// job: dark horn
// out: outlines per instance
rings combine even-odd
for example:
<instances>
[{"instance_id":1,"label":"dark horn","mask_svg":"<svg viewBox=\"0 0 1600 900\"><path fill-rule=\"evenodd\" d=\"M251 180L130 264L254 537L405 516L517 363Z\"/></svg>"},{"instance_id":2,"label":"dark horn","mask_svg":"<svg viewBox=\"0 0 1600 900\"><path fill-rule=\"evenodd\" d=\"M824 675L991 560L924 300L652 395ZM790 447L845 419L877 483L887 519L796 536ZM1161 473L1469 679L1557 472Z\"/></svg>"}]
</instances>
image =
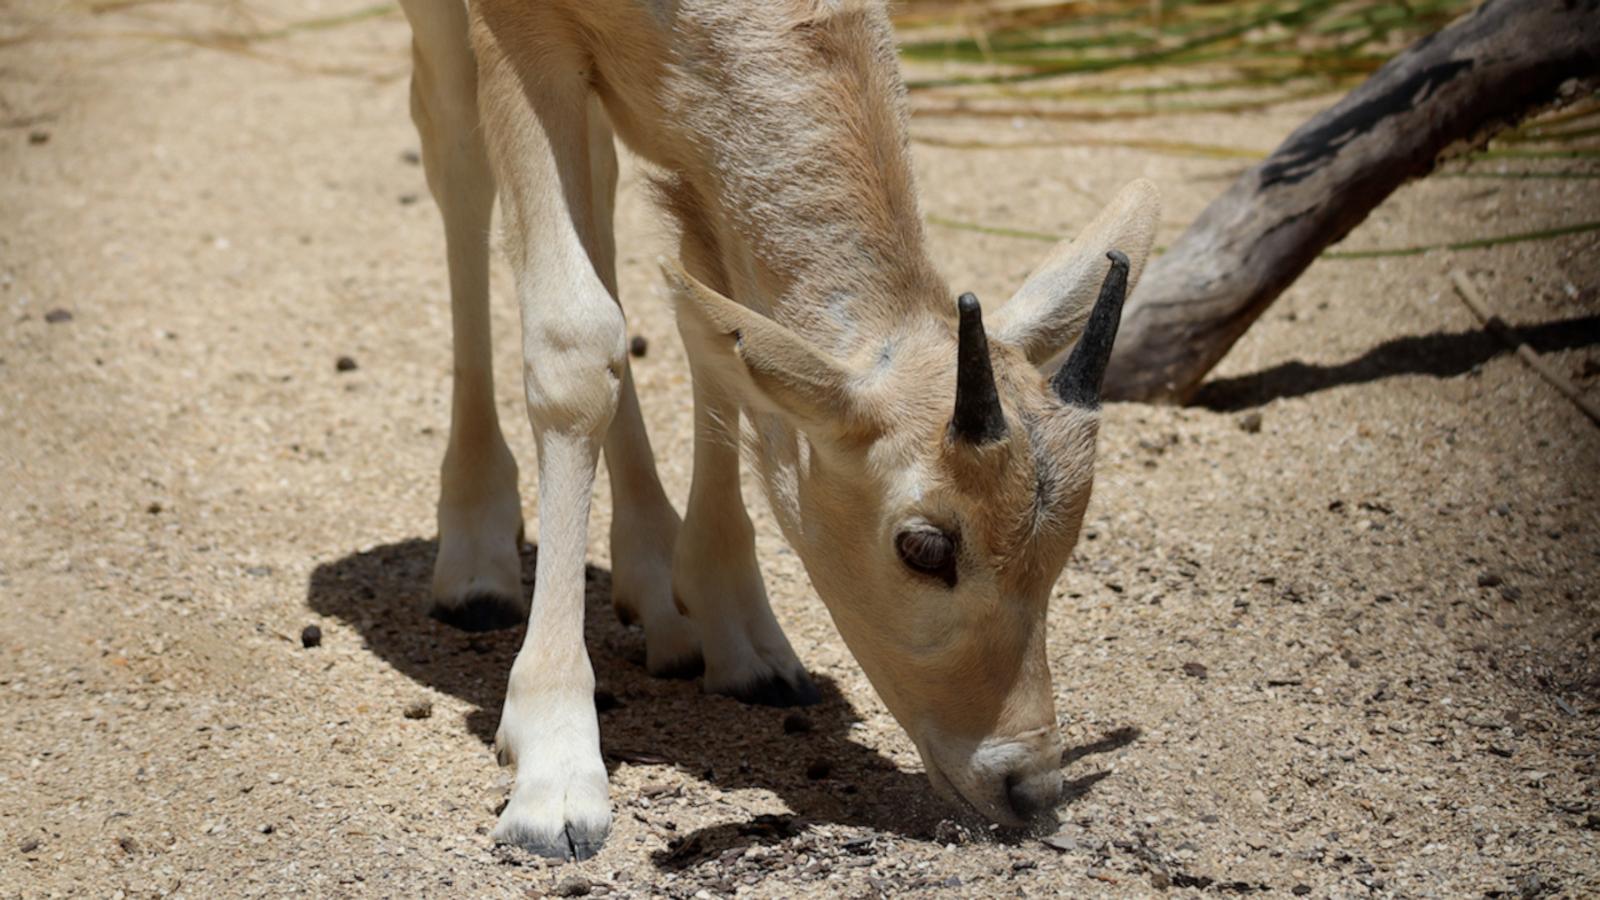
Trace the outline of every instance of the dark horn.
<instances>
[{"instance_id":1,"label":"dark horn","mask_svg":"<svg viewBox=\"0 0 1600 900\"><path fill-rule=\"evenodd\" d=\"M1052 382L1054 389L1064 404L1090 409L1099 409L1101 389L1118 328L1126 292L1130 265L1128 258L1117 249L1107 253L1111 265L1086 327L1067 361L1059 370Z\"/></svg>"},{"instance_id":2,"label":"dark horn","mask_svg":"<svg viewBox=\"0 0 1600 900\"><path fill-rule=\"evenodd\" d=\"M980 305L973 293L964 293L958 300L959 313L956 400L950 430L953 438L978 445L998 440L1006 434L1006 426L993 376L987 338L982 322Z\"/></svg>"}]
</instances>

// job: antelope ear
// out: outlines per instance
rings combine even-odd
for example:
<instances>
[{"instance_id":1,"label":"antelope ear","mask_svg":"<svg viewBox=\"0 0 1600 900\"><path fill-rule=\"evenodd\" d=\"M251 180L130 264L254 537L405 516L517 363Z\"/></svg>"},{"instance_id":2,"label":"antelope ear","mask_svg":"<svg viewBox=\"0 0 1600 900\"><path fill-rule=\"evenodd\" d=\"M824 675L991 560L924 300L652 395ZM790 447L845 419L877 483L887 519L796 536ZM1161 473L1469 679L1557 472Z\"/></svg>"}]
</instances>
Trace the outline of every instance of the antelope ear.
<instances>
[{"instance_id":1,"label":"antelope ear","mask_svg":"<svg viewBox=\"0 0 1600 900\"><path fill-rule=\"evenodd\" d=\"M996 315L991 330L996 339L1022 350L1031 362L1043 368L1065 350L1080 335L1109 270L1108 251L1119 250L1131 262L1127 288L1131 292L1149 255L1160 210L1159 194L1152 183L1141 178L1126 185L1075 239L1058 244Z\"/></svg>"},{"instance_id":2,"label":"antelope ear","mask_svg":"<svg viewBox=\"0 0 1600 900\"><path fill-rule=\"evenodd\" d=\"M858 429L865 418L848 369L784 326L716 292L687 273L676 261L665 261L661 268L673 295L679 328L689 352L714 369L720 385L736 391L755 408L784 415L808 433L836 436Z\"/></svg>"}]
</instances>

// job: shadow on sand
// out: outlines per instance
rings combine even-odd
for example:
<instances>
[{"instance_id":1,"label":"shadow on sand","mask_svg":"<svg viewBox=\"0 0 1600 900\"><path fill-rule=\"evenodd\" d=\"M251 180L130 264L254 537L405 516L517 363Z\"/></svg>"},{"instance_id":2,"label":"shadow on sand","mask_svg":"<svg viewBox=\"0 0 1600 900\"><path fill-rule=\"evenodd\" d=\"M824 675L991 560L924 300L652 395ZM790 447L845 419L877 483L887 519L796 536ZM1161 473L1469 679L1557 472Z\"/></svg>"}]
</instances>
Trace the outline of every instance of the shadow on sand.
<instances>
[{"instance_id":1,"label":"shadow on sand","mask_svg":"<svg viewBox=\"0 0 1600 900\"><path fill-rule=\"evenodd\" d=\"M734 846L776 842L804 830L809 821L867 827L915 839L931 839L938 824L956 811L933 795L926 777L901 771L892 760L851 739L852 726L860 719L831 678L813 673L823 701L801 711L811 729L789 734L783 720L796 711L753 706L699 692L698 682L652 679L643 668L643 632L620 624L610 609L610 572L590 566L586 574L586 638L597 679L602 739L608 770L624 764L669 766L719 789L764 788L777 794L798 816L758 816L748 822L712 827L689 833L654 860L664 868L685 868ZM308 607L357 629L372 652L416 682L466 700L475 708L465 716L464 727L486 744L492 743L504 697L506 678L522 640L523 628L483 633L462 633L422 613L437 544L432 540L412 539L371 548L316 567L308 583ZM1121 729L1091 744L1066 751L1063 763L1126 746L1138 737L1137 729ZM1079 798L1108 773L1101 771L1068 782L1068 800ZM523 589L531 593L535 550L523 554Z\"/></svg>"},{"instance_id":2,"label":"shadow on sand","mask_svg":"<svg viewBox=\"0 0 1600 900\"><path fill-rule=\"evenodd\" d=\"M1441 378L1459 376L1496 357L1513 351L1486 328L1472 331L1401 337L1387 341L1354 359L1335 365L1312 365L1294 361L1246 375L1213 380L1202 385L1191 404L1221 412L1232 412L1263 405L1275 399L1297 397L1344 385L1364 383L1402 375L1428 375ZM1600 345L1600 316L1590 315L1513 328L1520 339L1542 354Z\"/></svg>"}]
</instances>

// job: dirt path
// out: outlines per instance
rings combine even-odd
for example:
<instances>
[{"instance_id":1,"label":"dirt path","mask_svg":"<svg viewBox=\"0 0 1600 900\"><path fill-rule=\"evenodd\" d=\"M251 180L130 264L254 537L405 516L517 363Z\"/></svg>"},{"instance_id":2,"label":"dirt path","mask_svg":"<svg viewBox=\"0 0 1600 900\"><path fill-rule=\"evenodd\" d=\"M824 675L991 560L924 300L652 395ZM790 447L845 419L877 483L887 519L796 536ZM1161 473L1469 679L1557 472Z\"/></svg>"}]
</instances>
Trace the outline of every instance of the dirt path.
<instances>
[{"instance_id":1,"label":"dirt path","mask_svg":"<svg viewBox=\"0 0 1600 900\"><path fill-rule=\"evenodd\" d=\"M872 694L758 500L752 506L778 618L829 697L793 735L780 711L747 707L642 673L642 640L606 610L609 497L597 501L589 637L600 680L617 702L601 719L617 819L612 838L594 861L558 868L493 848L486 835L507 783L488 750L518 633L468 637L422 617L450 367L440 234L406 114L407 33L398 15L352 2L47 4L0 4L0 582L7 614L0 636L0 895L524 895L581 876L596 893L856 896L924 888L953 896L1128 896L1262 891L1330 896L1594 895L1600 882L1600 432L1480 329L1449 291L1450 268L1472 271L1500 311L1592 391L1600 357L1600 235L1590 233L1488 249L1318 263L1226 360L1200 409L1109 408L1088 536L1057 590L1050 646L1074 789L1060 846L967 833L931 798L913 749ZM917 145L925 211L938 220L1068 232L1128 177L1151 176L1168 196L1164 244L1221 188L1240 162L1083 144L999 151ZM1443 177L1405 190L1347 241L1345 249L1446 243L1600 218L1600 180ZM652 265L663 244L631 168L619 211L630 328L651 342L635 372L669 492L685 497L691 434L686 369ZM1187 140L1268 149L1317 103L1260 113L1053 126L919 119L928 136ZM930 234L954 284L998 299L1020 280L1044 244L936 225ZM496 270L497 368L532 531L532 447L517 397L516 319ZM322 25L245 43L229 37L309 20ZM298 633L314 622L323 645L303 650ZM1518 160L1501 167L1537 172L1562 163ZM415 701L431 701L431 718L401 715Z\"/></svg>"}]
</instances>

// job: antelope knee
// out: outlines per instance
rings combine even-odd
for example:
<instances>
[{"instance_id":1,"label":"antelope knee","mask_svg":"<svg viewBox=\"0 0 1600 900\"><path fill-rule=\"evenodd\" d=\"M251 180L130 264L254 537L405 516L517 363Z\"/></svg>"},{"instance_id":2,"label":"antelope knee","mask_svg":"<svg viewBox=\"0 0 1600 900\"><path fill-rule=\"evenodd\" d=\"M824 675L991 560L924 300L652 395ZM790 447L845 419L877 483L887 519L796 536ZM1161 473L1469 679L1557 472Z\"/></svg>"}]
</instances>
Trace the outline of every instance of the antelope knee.
<instances>
[{"instance_id":1,"label":"antelope knee","mask_svg":"<svg viewBox=\"0 0 1600 900\"><path fill-rule=\"evenodd\" d=\"M562 297L524 302L524 371L526 396L530 418L536 428L602 438L617 408L625 370L626 325L620 308L602 287Z\"/></svg>"}]
</instances>

